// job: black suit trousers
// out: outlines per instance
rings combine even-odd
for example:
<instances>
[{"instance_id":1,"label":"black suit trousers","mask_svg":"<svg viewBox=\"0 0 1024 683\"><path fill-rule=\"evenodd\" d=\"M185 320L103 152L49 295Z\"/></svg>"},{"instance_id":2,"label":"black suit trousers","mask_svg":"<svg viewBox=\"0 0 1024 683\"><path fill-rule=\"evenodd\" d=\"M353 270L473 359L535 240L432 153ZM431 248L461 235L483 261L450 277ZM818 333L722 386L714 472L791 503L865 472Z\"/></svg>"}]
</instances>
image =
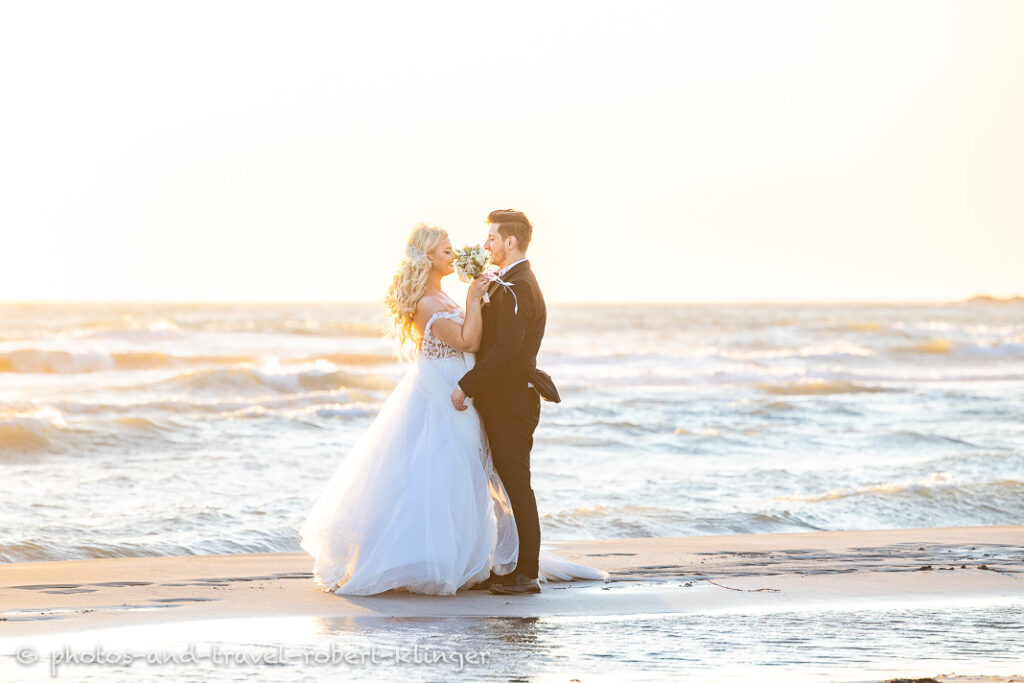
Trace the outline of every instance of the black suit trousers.
<instances>
[{"instance_id":1,"label":"black suit trousers","mask_svg":"<svg viewBox=\"0 0 1024 683\"><path fill-rule=\"evenodd\" d=\"M520 391L529 392L526 403L526 412L482 412L481 415L490 446L493 463L509 497L518 531L519 545L517 572L532 578L538 577L538 560L540 544L539 515L530 477L530 455L533 443L533 434L539 422L540 410L540 397L533 388L524 386ZM509 401L508 404L520 404L520 401Z\"/></svg>"}]
</instances>

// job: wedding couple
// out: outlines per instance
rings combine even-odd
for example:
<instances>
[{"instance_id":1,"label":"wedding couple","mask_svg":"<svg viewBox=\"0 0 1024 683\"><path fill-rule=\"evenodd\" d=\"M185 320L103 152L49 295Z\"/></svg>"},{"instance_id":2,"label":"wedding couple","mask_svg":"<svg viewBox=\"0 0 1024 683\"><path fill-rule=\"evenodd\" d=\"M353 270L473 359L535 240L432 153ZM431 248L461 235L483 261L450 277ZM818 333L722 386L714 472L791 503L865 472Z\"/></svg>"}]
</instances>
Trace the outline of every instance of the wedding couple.
<instances>
[{"instance_id":1,"label":"wedding couple","mask_svg":"<svg viewBox=\"0 0 1024 683\"><path fill-rule=\"evenodd\" d=\"M574 563L540 549L539 515L530 478L530 454L540 411L540 393L557 401L557 393L549 377L535 366L547 318L544 300L526 255L534 228L522 211L492 211L485 246L499 274L477 277L470 286L464 310L442 290L441 279L454 272L454 249L444 229L423 225L410 234L405 255L388 292L387 304L399 341L416 349L415 362L386 400L377 417L333 475L300 528L300 544L314 559L314 578L320 589L342 595L371 595L393 589L448 596L461 589L484 589L504 595L540 593L540 580L605 579L608 572Z\"/></svg>"}]
</instances>

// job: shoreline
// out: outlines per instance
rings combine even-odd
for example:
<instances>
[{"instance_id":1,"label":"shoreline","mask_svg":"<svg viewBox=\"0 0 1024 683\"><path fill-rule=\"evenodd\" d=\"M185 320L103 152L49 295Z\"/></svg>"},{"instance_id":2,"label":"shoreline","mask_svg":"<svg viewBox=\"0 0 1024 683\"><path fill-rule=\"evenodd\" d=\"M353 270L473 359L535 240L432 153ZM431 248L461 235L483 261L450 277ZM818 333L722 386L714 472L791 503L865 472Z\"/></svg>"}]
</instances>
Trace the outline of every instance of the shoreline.
<instances>
[{"instance_id":1,"label":"shoreline","mask_svg":"<svg viewBox=\"0 0 1024 683\"><path fill-rule=\"evenodd\" d=\"M241 617L507 617L661 615L729 611L811 611L821 609L865 609L877 604L928 603L976 605L1007 598L1024 599L1024 525L1016 525L596 540L543 543L544 547L564 558L610 571L609 581L547 582L540 596L495 596L483 591L460 591L456 596L424 596L395 591L368 597L339 596L318 590L311 577L312 558L303 552L112 558L0 564L0 639L146 624Z\"/></svg>"}]
</instances>

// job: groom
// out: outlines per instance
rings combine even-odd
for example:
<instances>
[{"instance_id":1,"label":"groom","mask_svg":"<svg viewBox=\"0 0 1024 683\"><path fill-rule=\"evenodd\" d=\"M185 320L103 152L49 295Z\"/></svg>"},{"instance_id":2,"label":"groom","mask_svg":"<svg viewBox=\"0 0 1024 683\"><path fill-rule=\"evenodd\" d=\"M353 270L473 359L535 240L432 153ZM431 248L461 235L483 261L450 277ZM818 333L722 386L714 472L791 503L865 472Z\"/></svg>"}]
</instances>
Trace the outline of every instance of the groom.
<instances>
[{"instance_id":1,"label":"groom","mask_svg":"<svg viewBox=\"0 0 1024 683\"><path fill-rule=\"evenodd\" d=\"M532 236L532 226L524 213L513 210L497 210L488 215L489 232L485 246L494 264L501 268L498 277L507 284L499 284L490 295L490 303L483 308L483 332L475 366L460 381L451 398L456 410L466 410L465 399L470 396L483 421L490 445L494 466L509 496L519 536L519 552L516 570L505 576L494 574L475 588L487 588L495 594L520 594L539 593L538 568L540 533L537 505L530 481L530 454L540 413L540 397L530 381L536 371L536 357L544 332L546 317L545 302L525 254Z\"/></svg>"}]
</instances>

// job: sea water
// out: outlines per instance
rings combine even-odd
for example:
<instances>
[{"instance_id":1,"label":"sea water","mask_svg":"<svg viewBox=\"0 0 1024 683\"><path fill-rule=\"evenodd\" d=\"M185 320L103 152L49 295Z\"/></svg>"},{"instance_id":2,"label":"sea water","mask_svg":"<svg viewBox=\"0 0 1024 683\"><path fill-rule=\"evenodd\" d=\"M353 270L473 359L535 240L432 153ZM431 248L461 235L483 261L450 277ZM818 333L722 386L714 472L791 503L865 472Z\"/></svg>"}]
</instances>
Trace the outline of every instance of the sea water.
<instances>
[{"instance_id":1,"label":"sea water","mask_svg":"<svg viewBox=\"0 0 1024 683\"><path fill-rule=\"evenodd\" d=\"M128 681L227 681L250 680L297 681L518 681L536 683L648 681L778 681L788 683L875 681L954 674L1012 675L1021 673L1024 631L1024 600L999 598L963 605L881 601L876 604L792 610L716 611L596 616L480 617L291 617L215 619L132 626L18 639L0 637L0 672L25 680Z\"/></svg>"},{"instance_id":2,"label":"sea water","mask_svg":"<svg viewBox=\"0 0 1024 683\"><path fill-rule=\"evenodd\" d=\"M1024 522L1024 304L975 301L947 304L551 305L539 365L555 378L564 402L544 405L531 459L544 540L1008 524ZM407 368L395 357L379 305L281 304L7 304L0 311L0 561L299 550L297 530L314 499Z\"/></svg>"}]
</instances>

